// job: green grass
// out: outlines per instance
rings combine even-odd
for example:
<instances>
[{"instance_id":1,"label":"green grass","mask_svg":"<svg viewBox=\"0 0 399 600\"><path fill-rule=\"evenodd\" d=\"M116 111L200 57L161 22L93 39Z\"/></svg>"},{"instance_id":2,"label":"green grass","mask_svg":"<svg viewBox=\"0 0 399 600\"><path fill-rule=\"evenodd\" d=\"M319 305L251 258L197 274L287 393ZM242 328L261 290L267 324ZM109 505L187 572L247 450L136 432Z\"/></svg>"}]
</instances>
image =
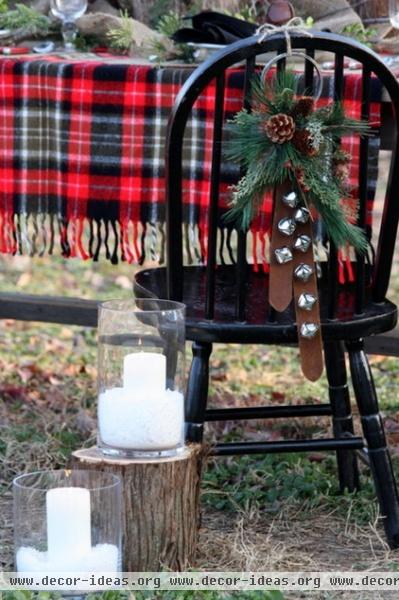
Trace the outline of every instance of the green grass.
<instances>
[{"instance_id":1,"label":"green grass","mask_svg":"<svg viewBox=\"0 0 399 600\"><path fill-rule=\"evenodd\" d=\"M297 507L301 509L301 519L309 519L313 509L322 506L328 511L345 518L350 510L351 516L358 524L363 525L372 521L376 511L374 490L369 477L363 477L361 492L356 494L346 492L342 494L338 493L336 465L335 457L331 455L325 458L319 457L317 461L311 461L306 455L280 454L261 457L246 456L225 460L216 460L211 462L204 476L203 502L218 510L242 510L248 512L255 509L269 512L276 515L284 509Z\"/></svg>"}]
</instances>

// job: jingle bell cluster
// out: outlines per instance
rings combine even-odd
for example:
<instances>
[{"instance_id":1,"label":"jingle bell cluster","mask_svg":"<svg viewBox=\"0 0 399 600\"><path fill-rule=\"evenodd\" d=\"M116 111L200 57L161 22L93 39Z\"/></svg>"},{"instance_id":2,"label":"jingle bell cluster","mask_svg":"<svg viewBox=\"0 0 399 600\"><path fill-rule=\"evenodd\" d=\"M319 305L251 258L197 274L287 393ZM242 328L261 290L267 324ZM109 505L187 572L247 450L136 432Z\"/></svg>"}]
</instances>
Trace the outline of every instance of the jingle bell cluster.
<instances>
[{"instance_id":1,"label":"jingle bell cluster","mask_svg":"<svg viewBox=\"0 0 399 600\"><path fill-rule=\"evenodd\" d=\"M292 217L285 217L278 222L277 227L280 233L285 236L289 237L293 236L299 224L306 224L310 218L309 210L305 207L299 206L300 201L296 192L292 191L282 197L282 202L287 206L295 211ZM275 249L275 258L277 263L282 265L293 260L293 251L301 252L304 254L308 251L312 244L311 237L302 233L296 237L292 244L292 249L287 245ZM308 292L302 292L297 299L297 308L306 311L311 311L317 300L317 296ZM305 283L310 279L313 274L314 270L312 266L305 263L301 263L294 269L294 278ZM309 339L314 338L319 330L319 324L311 322L306 322L301 325L299 332L301 337Z\"/></svg>"}]
</instances>

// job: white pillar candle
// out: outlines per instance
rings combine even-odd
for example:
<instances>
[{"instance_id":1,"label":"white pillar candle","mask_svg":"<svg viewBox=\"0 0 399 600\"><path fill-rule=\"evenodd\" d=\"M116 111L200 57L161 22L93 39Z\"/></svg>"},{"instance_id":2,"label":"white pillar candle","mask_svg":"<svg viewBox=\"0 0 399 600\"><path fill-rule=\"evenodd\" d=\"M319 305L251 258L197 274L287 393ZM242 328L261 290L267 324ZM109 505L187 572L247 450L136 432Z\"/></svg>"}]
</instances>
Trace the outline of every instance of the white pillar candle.
<instances>
[{"instance_id":1,"label":"white pillar candle","mask_svg":"<svg viewBox=\"0 0 399 600\"><path fill-rule=\"evenodd\" d=\"M70 563L72 557L76 565L80 558L87 556L91 550L91 521L90 492L86 489L77 487L53 488L46 493L47 536L48 546L48 561L60 564Z\"/></svg>"},{"instance_id":2,"label":"white pillar candle","mask_svg":"<svg viewBox=\"0 0 399 600\"><path fill-rule=\"evenodd\" d=\"M146 392L153 390L160 392L166 390L166 358L163 354L151 352L138 352L129 354L124 357L123 372L123 388L140 388Z\"/></svg>"}]
</instances>

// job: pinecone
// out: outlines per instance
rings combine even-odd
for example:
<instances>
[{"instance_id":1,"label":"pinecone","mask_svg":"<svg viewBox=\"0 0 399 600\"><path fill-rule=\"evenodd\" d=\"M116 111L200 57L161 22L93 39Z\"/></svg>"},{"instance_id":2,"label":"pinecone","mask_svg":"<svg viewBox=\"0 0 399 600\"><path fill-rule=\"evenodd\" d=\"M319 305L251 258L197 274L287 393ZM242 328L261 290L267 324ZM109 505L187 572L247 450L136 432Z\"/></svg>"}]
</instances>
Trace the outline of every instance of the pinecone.
<instances>
[{"instance_id":1,"label":"pinecone","mask_svg":"<svg viewBox=\"0 0 399 600\"><path fill-rule=\"evenodd\" d=\"M314 99L311 97L305 96L299 99L298 99L296 103L293 108L291 113L294 118L302 117L304 118L308 116L313 112L314 108Z\"/></svg>"},{"instance_id":2,"label":"pinecone","mask_svg":"<svg viewBox=\"0 0 399 600\"><path fill-rule=\"evenodd\" d=\"M303 169L299 168L298 168L296 169L295 170L295 176L298 184L305 193L309 192L311 190L310 189L306 184L304 180L304 173Z\"/></svg>"},{"instance_id":3,"label":"pinecone","mask_svg":"<svg viewBox=\"0 0 399 600\"><path fill-rule=\"evenodd\" d=\"M300 153L306 156L315 156L318 150L313 143L313 137L311 133L306 129L297 129L294 134L292 141L294 145Z\"/></svg>"},{"instance_id":4,"label":"pinecone","mask_svg":"<svg viewBox=\"0 0 399 600\"><path fill-rule=\"evenodd\" d=\"M273 143L282 144L292 139L294 135L295 129L295 123L292 117L283 113L279 113L270 117L265 124L265 130L267 135Z\"/></svg>"}]
</instances>

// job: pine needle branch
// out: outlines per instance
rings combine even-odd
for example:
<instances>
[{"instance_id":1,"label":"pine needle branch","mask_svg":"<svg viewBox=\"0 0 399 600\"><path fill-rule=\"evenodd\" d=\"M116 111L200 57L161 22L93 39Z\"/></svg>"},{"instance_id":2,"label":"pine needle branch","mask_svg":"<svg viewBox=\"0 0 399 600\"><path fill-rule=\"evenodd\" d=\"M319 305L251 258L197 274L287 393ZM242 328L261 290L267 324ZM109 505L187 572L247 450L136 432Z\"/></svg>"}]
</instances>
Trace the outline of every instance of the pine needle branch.
<instances>
[{"instance_id":1,"label":"pine needle branch","mask_svg":"<svg viewBox=\"0 0 399 600\"><path fill-rule=\"evenodd\" d=\"M25 35L30 36L43 36L48 33L50 26L50 19L36 10L24 4L16 4L15 9L4 12L0 12L0 28L15 31L21 29L25 30Z\"/></svg>"}]
</instances>

